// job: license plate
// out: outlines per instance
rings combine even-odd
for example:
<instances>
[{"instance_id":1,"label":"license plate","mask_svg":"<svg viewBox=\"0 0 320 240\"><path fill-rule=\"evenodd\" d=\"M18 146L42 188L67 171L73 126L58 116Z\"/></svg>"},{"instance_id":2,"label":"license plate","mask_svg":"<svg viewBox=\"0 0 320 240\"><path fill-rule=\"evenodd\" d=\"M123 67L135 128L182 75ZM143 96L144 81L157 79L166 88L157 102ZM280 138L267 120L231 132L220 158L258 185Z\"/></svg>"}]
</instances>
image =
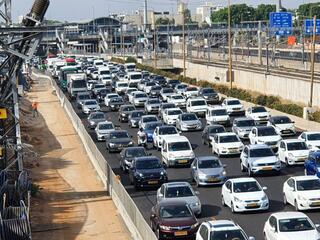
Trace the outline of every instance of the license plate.
<instances>
[{"instance_id":1,"label":"license plate","mask_svg":"<svg viewBox=\"0 0 320 240\"><path fill-rule=\"evenodd\" d=\"M273 169L272 167L263 167L262 170L264 170L269 171Z\"/></svg>"},{"instance_id":2,"label":"license plate","mask_svg":"<svg viewBox=\"0 0 320 240\"><path fill-rule=\"evenodd\" d=\"M188 235L188 232L186 231L178 231L173 234L176 236L184 236Z\"/></svg>"},{"instance_id":3,"label":"license plate","mask_svg":"<svg viewBox=\"0 0 320 240\"><path fill-rule=\"evenodd\" d=\"M231 154L232 153L237 153L239 151L237 150L229 150Z\"/></svg>"},{"instance_id":4,"label":"license plate","mask_svg":"<svg viewBox=\"0 0 320 240\"><path fill-rule=\"evenodd\" d=\"M154 185L152 184L158 184L158 181L148 181L148 184Z\"/></svg>"},{"instance_id":5,"label":"license plate","mask_svg":"<svg viewBox=\"0 0 320 240\"><path fill-rule=\"evenodd\" d=\"M256 203L251 203L253 204L249 204L246 206L251 207L256 207L260 206Z\"/></svg>"},{"instance_id":6,"label":"license plate","mask_svg":"<svg viewBox=\"0 0 320 240\"><path fill-rule=\"evenodd\" d=\"M216 178L210 178L209 177L208 182L219 182L220 180Z\"/></svg>"},{"instance_id":7,"label":"license plate","mask_svg":"<svg viewBox=\"0 0 320 240\"><path fill-rule=\"evenodd\" d=\"M178 163L185 164L183 163L188 163L188 160L179 160Z\"/></svg>"}]
</instances>

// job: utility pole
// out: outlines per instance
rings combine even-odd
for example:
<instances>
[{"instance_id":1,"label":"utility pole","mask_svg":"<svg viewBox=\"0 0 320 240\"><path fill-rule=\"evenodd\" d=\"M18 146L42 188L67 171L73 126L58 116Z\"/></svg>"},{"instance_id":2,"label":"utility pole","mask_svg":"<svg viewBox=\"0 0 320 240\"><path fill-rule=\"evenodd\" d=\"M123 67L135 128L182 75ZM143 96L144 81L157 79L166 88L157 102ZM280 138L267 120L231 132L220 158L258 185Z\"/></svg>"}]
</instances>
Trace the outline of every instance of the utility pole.
<instances>
[{"instance_id":1,"label":"utility pole","mask_svg":"<svg viewBox=\"0 0 320 240\"><path fill-rule=\"evenodd\" d=\"M232 76L232 45L231 40L232 42L231 31L231 5L230 0L228 0L228 36L229 54L229 63L228 72L228 76L230 83L230 88L232 89L233 86L232 81L233 81Z\"/></svg>"},{"instance_id":2,"label":"utility pole","mask_svg":"<svg viewBox=\"0 0 320 240\"><path fill-rule=\"evenodd\" d=\"M312 41L311 58L311 81L310 92L310 96L309 107L312 107L313 103L313 94L314 78L314 74L315 56L315 50L316 32L316 27L317 19L316 14L313 19L313 37Z\"/></svg>"},{"instance_id":3,"label":"utility pole","mask_svg":"<svg viewBox=\"0 0 320 240\"><path fill-rule=\"evenodd\" d=\"M154 32L154 67L156 70L157 66L157 35L156 24L155 19L155 15L153 12L153 16Z\"/></svg>"},{"instance_id":4,"label":"utility pole","mask_svg":"<svg viewBox=\"0 0 320 240\"><path fill-rule=\"evenodd\" d=\"M185 43L186 45L185 32L185 11L186 9L184 8L182 13L183 15L183 23L182 27L183 37L182 36L183 40L182 40L183 42L183 75L185 79L186 77L186 47Z\"/></svg>"},{"instance_id":5,"label":"utility pole","mask_svg":"<svg viewBox=\"0 0 320 240\"><path fill-rule=\"evenodd\" d=\"M261 37L262 33L262 23L260 20L258 23L258 37L259 51L258 49L259 61L260 65L263 65L262 54L262 41Z\"/></svg>"},{"instance_id":6,"label":"utility pole","mask_svg":"<svg viewBox=\"0 0 320 240\"><path fill-rule=\"evenodd\" d=\"M144 3L144 33L147 33L148 19L148 15L147 4L147 0L145 0Z\"/></svg>"}]
</instances>

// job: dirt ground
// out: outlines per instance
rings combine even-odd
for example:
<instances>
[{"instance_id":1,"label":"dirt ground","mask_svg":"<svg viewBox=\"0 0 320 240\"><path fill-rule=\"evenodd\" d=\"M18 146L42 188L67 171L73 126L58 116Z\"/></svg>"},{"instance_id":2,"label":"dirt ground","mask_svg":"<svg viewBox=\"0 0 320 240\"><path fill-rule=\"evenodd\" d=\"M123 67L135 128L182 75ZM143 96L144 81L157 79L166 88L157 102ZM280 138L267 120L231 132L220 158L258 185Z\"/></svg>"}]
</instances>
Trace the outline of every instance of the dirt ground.
<instances>
[{"instance_id":1,"label":"dirt ground","mask_svg":"<svg viewBox=\"0 0 320 240\"><path fill-rule=\"evenodd\" d=\"M58 100L47 79L36 80L32 90L22 102L21 106L22 118L23 141L28 143L29 157L25 165L30 171L32 181L40 186L39 195L31 199L31 221L34 240L106 240L123 240L132 239L111 199L107 195L92 166L79 139L68 118L59 104ZM31 105L32 99L39 102L39 117L32 118Z\"/></svg>"}]
</instances>

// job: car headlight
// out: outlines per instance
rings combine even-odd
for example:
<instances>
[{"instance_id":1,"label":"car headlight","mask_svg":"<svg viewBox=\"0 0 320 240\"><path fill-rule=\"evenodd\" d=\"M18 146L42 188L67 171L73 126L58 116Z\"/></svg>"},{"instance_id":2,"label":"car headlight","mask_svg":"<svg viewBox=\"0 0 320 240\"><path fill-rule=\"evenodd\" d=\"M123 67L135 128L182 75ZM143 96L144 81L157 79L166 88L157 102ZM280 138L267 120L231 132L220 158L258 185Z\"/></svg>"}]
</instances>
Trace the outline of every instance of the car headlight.
<instances>
[{"instance_id":1,"label":"car headlight","mask_svg":"<svg viewBox=\"0 0 320 240\"><path fill-rule=\"evenodd\" d=\"M303 201L307 201L307 199L301 195L298 195L298 199Z\"/></svg>"},{"instance_id":2,"label":"car headlight","mask_svg":"<svg viewBox=\"0 0 320 240\"><path fill-rule=\"evenodd\" d=\"M220 147L221 150L227 150L227 148L225 147Z\"/></svg>"},{"instance_id":3,"label":"car headlight","mask_svg":"<svg viewBox=\"0 0 320 240\"><path fill-rule=\"evenodd\" d=\"M124 113L122 113L121 116L125 117L127 115Z\"/></svg>"},{"instance_id":4,"label":"car headlight","mask_svg":"<svg viewBox=\"0 0 320 240\"><path fill-rule=\"evenodd\" d=\"M253 167L257 167L258 165L258 163L254 162L252 162L251 165Z\"/></svg>"},{"instance_id":5,"label":"car headlight","mask_svg":"<svg viewBox=\"0 0 320 240\"><path fill-rule=\"evenodd\" d=\"M165 171L161 171L160 173L162 176L166 175L166 172Z\"/></svg>"},{"instance_id":6,"label":"car headlight","mask_svg":"<svg viewBox=\"0 0 320 240\"><path fill-rule=\"evenodd\" d=\"M113 143L109 143L110 148L111 147L115 147L116 145Z\"/></svg>"},{"instance_id":7,"label":"car headlight","mask_svg":"<svg viewBox=\"0 0 320 240\"><path fill-rule=\"evenodd\" d=\"M169 230L167 231L171 230L171 227L163 225L159 225L160 229L165 230Z\"/></svg>"},{"instance_id":8,"label":"car headlight","mask_svg":"<svg viewBox=\"0 0 320 240\"><path fill-rule=\"evenodd\" d=\"M198 175L200 179L205 179L206 177L206 175L201 173Z\"/></svg>"},{"instance_id":9,"label":"car headlight","mask_svg":"<svg viewBox=\"0 0 320 240\"><path fill-rule=\"evenodd\" d=\"M90 124L93 125L96 123L94 121L90 121Z\"/></svg>"},{"instance_id":10,"label":"car headlight","mask_svg":"<svg viewBox=\"0 0 320 240\"><path fill-rule=\"evenodd\" d=\"M281 166L281 162L279 161L278 161L274 164L277 166Z\"/></svg>"},{"instance_id":11,"label":"car headlight","mask_svg":"<svg viewBox=\"0 0 320 240\"><path fill-rule=\"evenodd\" d=\"M234 201L237 202L242 202L242 200L236 197L234 197Z\"/></svg>"},{"instance_id":12,"label":"car headlight","mask_svg":"<svg viewBox=\"0 0 320 240\"><path fill-rule=\"evenodd\" d=\"M227 174L225 170L222 172L223 177L224 176L228 175Z\"/></svg>"},{"instance_id":13,"label":"car headlight","mask_svg":"<svg viewBox=\"0 0 320 240\"><path fill-rule=\"evenodd\" d=\"M194 229L198 227L199 223L198 222L194 224L191 226L191 229Z\"/></svg>"},{"instance_id":14,"label":"car headlight","mask_svg":"<svg viewBox=\"0 0 320 240\"><path fill-rule=\"evenodd\" d=\"M130 140L129 145L133 145L133 142L131 141Z\"/></svg>"},{"instance_id":15,"label":"car headlight","mask_svg":"<svg viewBox=\"0 0 320 240\"><path fill-rule=\"evenodd\" d=\"M138 176L142 178L144 175L141 173L137 174L140 175Z\"/></svg>"},{"instance_id":16,"label":"car headlight","mask_svg":"<svg viewBox=\"0 0 320 240\"><path fill-rule=\"evenodd\" d=\"M288 155L290 158L294 158L294 155L291 153L288 154Z\"/></svg>"},{"instance_id":17,"label":"car headlight","mask_svg":"<svg viewBox=\"0 0 320 240\"><path fill-rule=\"evenodd\" d=\"M265 195L262 197L262 201L264 201L268 200L267 195Z\"/></svg>"},{"instance_id":18,"label":"car headlight","mask_svg":"<svg viewBox=\"0 0 320 240\"><path fill-rule=\"evenodd\" d=\"M193 151L190 155L190 158L195 158L195 155Z\"/></svg>"},{"instance_id":19,"label":"car headlight","mask_svg":"<svg viewBox=\"0 0 320 240\"><path fill-rule=\"evenodd\" d=\"M110 107L115 107L115 105L111 105Z\"/></svg>"},{"instance_id":20,"label":"car headlight","mask_svg":"<svg viewBox=\"0 0 320 240\"><path fill-rule=\"evenodd\" d=\"M195 203L191 203L190 206L191 207L195 207L200 206L200 202L193 202Z\"/></svg>"}]
</instances>

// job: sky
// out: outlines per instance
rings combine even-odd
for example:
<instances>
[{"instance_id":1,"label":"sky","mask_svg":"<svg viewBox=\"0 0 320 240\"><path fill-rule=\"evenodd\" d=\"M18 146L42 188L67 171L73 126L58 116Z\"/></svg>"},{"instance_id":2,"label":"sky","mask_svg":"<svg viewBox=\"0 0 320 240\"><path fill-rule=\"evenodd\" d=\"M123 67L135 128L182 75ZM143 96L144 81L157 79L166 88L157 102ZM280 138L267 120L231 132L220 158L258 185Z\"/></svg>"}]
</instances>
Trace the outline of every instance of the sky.
<instances>
[{"instance_id":1,"label":"sky","mask_svg":"<svg viewBox=\"0 0 320 240\"><path fill-rule=\"evenodd\" d=\"M144 0L71 0L50 0L50 5L46 15L47 19L66 21L72 21L92 19L94 17L106 16L112 13L132 13L136 10L144 8L143 7ZM157 11L164 11L177 12L177 2L180 0L148 0L148 8ZM17 23L18 16L25 15L29 12L33 2L33 0L12 0L12 9L13 21ZM277 0L231 0L231 4L244 3L254 6L260 4L276 4ZM320 2L320 0L282 0L282 5L286 8L295 8L302 4L312 2ZM193 11L200 5L211 0L185 0L188 4L189 8ZM211 2L217 5L225 6L227 2L226 0L212 0Z\"/></svg>"}]
</instances>

